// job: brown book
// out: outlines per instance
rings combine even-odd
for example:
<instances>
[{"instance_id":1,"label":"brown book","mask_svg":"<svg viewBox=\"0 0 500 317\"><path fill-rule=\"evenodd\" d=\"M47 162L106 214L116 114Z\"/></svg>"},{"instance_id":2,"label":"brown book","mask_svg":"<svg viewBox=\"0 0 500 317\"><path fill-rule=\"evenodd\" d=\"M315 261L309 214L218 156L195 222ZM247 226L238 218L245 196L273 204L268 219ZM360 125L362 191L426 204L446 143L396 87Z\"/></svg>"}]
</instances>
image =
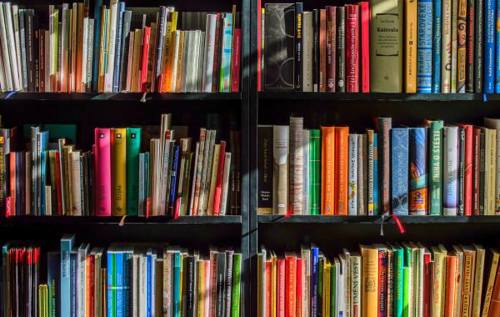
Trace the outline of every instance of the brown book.
<instances>
[{"instance_id":1,"label":"brown book","mask_svg":"<svg viewBox=\"0 0 500 317\"><path fill-rule=\"evenodd\" d=\"M217 13L214 47L213 73L212 86L212 92L219 92L219 80L221 52L222 33L223 27L223 18L220 13Z\"/></svg>"},{"instance_id":2,"label":"brown book","mask_svg":"<svg viewBox=\"0 0 500 317\"><path fill-rule=\"evenodd\" d=\"M38 32L39 32L39 92L45 92L46 87L45 76L45 30L40 29Z\"/></svg>"},{"instance_id":3,"label":"brown book","mask_svg":"<svg viewBox=\"0 0 500 317\"><path fill-rule=\"evenodd\" d=\"M488 317L496 317L500 316L500 270L497 270L496 278L492 294L490 308Z\"/></svg>"},{"instance_id":4,"label":"brown book","mask_svg":"<svg viewBox=\"0 0 500 317\"><path fill-rule=\"evenodd\" d=\"M326 92L326 67L327 63L326 58L327 60L326 43L327 32L326 13L326 9L320 9L320 23L319 46L320 54L319 77L319 92Z\"/></svg>"},{"instance_id":5,"label":"brown book","mask_svg":"<svg viewBox=\"0 0 500 317\"><path fill-rule=\"evenodd\" d=\"M70 36L70 73L69 77L70 83L70 92L74 92L78 90L76 90L76 83L77 63L77 59L78 51L77 53L78 43L77 45L78 37L78 3L73 3L71 19Z\"/></svg>"},{"instance_id":6,"label":"brown book","mask_svg":"<svg viewBox=\"0 0 500 317\"><path fill-rule=\"evenodd\" d=\"M78 92L84 92L85 88L82 82L82 69L83 47L83 30L84 8L84 3L78 3L77 7L77 11L76 40L77 38L76 47L76 61L75 84L75 90Z\"/></svg>"},{"instance_id":7,"label":"brown book","mask_svg":"<svg viewBox=\"0 0 500 317\"><path fill-rule=\"evenodd\" d=\"M490 317L495 315L489 314L493 307L494 289L497 289L496 298L496 309L498 309L498 304L499 298L498 292L498 287L500 287L498 279L499 275L500 275L498 270L499 266L499 261L500 253L496 250L491 250L491 264L488 276L485 292L485 296L482 313L481 317Z\"/></svg>"}]
</instances>

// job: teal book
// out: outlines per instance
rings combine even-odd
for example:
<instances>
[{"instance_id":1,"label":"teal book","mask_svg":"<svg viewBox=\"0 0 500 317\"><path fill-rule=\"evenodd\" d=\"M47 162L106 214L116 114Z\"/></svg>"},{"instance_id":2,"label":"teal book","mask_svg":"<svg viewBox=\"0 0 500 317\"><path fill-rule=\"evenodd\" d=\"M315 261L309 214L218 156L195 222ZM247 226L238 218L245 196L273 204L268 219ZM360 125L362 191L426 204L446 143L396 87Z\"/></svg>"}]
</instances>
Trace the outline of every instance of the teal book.
<instances>
[{"instance_id":1,"label":"teal book","mask_svg":"<svg viewBox=\"0 0 500 317\"><path fill-rule=\"evenodd\" d=\"M141 128L127 128L126 161L126 186L127 200L126 204L127 208L127 214L130 216L138 216L139 194L139 157L141 142Z\"/></svg>"},{"instance_id":2,"label":"teal book","mask_svg":"<svg viewBox=\"0 0 500 317\"><path fill-rule=\"evenodd\" d=\"M240 317L241 290L241 257L242 257L241 253L234 253L233 258L233 268L231 298L231 317Z\"/></svg>"},{"instance_id":3,"label":"teal book","mask_svg":"<svg viewBox=\"0 0 500 317\"><path fill-rule=\"evenodd\" d=\"M225 13L223 19L223 32L222 43L221 58L220 79L219 84L220 82L219 92L230 92L231 84L231 80L230 76L231 66L232 44L232 40L233 36L232 32L233 28L233 20L232 13Z\"/></svg>"},{"instance_id":4,"label":"teal book","mask_svg":"<svg viewBox=\"0 0 500 317\"><path fill-rule=\"evenodd\" d=\"M443 157L443 132L444 122L440 120L430 122L430 136L429 134L430 142L429 178L430 206L430 215L441 215L442 211L442 177L443 177L442 173L443 165L442 167Z\"/></svg>"},{"instance_id":5,"label":"teal book","mask_svg":"<svg viewBox=\"0 0 500 317\"><path fill-rule=\"evenodd\" d=\"M404 255L403 248L399 247L396 247L392 250L394 251L393 255L394 261L393 259L394 271L393 269L394 274L394 278L393 283L394 281L393 290L394 290L393 297L394 308L393 309L394 313L394 317L403 317L403 297L404 291L403 293L404 283Z\"/></svg>"},{"instance_id":6,"label":"teal book","mask_svg":"<svg viewBox=\"0 0 500 317\"><path fill-rule=\"evenodd\" d=\"M176 317L180 317L182 312L181 301L181 255L179 251L177 251L174 255L174 268L173 275L174 279L173 288L173 312L174 312L173 316Z\"/></svg>"},{"instance_id":7,"label":"teal book","mask_svg":"<svg viewBox=\"0 0 500 317\"><path fill-rule=\"evenodd\" d=\"M107 294L106 305L107 317L115 317L116 309L115 311L116 305L116 291L115 286L116 286L115 263L115 252L109 249L107 252L107 268L106 266L107 284L106 290Z\"/></svg>"},{"instance_id":8,"label":"teal book","mask_svg":"<svg viewBox=\"0 0 500 317\"><path fill-rule=\"evenodd\" d=\"M60 263L60 307L59 311L62 316L71 316L71 253L73 248L75 237L74 235L64 235L60 241L60 254L61 258Z\"/></svg>"},{"instance_id":9,"label":"teal book","mask_svg":"<svg viewBox=\"0 0 500 317\"><path fill-rule=\"evenodd\" d=\"M310 211L311 215L319 215L320 211L321 201L320 197L321 185L320 171L321 149L321 138L319 129L311 129L310 132L309 153L310 157L309 164L309 179Z\"/></svg>"}]
</instances>

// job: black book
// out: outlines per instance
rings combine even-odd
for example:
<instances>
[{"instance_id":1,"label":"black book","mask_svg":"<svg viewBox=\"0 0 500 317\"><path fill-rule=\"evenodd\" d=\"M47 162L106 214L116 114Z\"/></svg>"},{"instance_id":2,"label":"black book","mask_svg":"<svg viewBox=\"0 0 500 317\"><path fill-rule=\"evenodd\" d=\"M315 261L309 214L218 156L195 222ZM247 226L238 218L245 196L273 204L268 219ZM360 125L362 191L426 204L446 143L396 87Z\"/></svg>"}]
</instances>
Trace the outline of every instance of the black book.
<instances>
[{"instance_id":1,"label":"black book","mask_svg":"<svg viewBox=\"0 0 500 317\"><path fill-rule=\"evenodd\" d=\"M226 258L226 264L225 275L226 273L225 282L225 289L224 294L225 304L225 308L226 316L230 315L231 309L232 288L233 272L233 261L234 251L230 250L225 252Z\"/></svg>"},{"instance_id":2,"label":"black book","mask_svg":"<svg viewBox=\"0 0 500 317\"><path fill-rule=\"evenodd\" d=\"M298 91L302 91L302 49L303 27L303 2L296 2L295 6L296 14L296 19L295 23L296 27L295 42L295 89Z\"/></svg>"},{"instance_id":3,"label":"black book","mask_svg":"<svg viewBox=\"0 0 500 317\"><path fill-rule=\"evenodd\" d=\"M190 255L185 257L186 261L186 267L187 273L186 271L187 281L187 293L186 308L187 316L193 316L195 312L195 294L196 290L195 285L195 272L196 260L194 256Z\"/></svg>"},{"instance_id":4,"label":"black book","mask_svg":"<svg viewBox=\"0 0 500 317\"><path fill-rule=\"evenodd\" d=\"M217 294L216 317L225 317L224 292L225 287L226 261L225 252L218 252L217 255Z\"/></svg>"},{"instance_id":5,"label":"black book","mask_svg":"<svg viewBox=\"0 0 500 317\"><path fill-rule=\"evenodd\" d=\"M339 6L337 9L337 81L336 86L337 92L345 92L345 7Z\"/></svg>"},{"instance_id":6,"label":"black book","mask_svg":"<svg viewBox=\"0 0 500 317\"><path fill-rule=\"evenodd\" d=\"M258 214L272 214L273 200L273 128L270 124L266 126L259 126L258 131L258 142L259 146L258 157Z\"/></svg>"},{"instance_id":7,"label":"black book","mask_svg":"<svg viewBox=\"0 0 500 317\"><path fill-rule=\"evenodd\" d=\"M484 0L475 0L475 38L474 64L475 89L475 93L482 93L483 81L483 48L484 16Z\"/></svg>"},{"instance_id":8,"label":"black book","mask_svg":"<svg viewBox=\"0 0 500 317\"><path fill-rule=\"evenodd\" d=\"M320 71L320 58L319 43L320 21L320 10L314 8L313 13L313 92L319 92L320 75L319 77Z\"/></svg>"},{"instance_id":9,"label":"black book","mask_svg":"<svg viewBox=\"0 0 500 317\"><path fill-rule=\"evenodd\" d=\"M265 6L266 10L265 19L265 85L265 89L270 90L291 90L295 89L294 79L295 57L295 3L267 3Z\"/></svg>"}]
</instances>

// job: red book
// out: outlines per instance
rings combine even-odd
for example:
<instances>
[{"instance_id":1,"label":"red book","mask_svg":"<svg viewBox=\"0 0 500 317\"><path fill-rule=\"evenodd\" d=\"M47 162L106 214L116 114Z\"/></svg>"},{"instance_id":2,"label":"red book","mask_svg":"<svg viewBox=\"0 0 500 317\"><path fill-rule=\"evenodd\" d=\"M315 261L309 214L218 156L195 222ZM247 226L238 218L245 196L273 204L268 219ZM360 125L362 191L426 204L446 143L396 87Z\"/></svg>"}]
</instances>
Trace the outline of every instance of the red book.
<instances>
[{"instance_id":1,"label":"red book","mask_svg":"<svg viewBox=\"0 0 500 317\"><path fill-rule=\"evenodd\" d=\"M299 257L298 259L297 257L296 268L296 316L302 316L302 309L303 293L302 286L303 280L302 282L303 276L302 272L303 270L303 259Z\"/></svg>"},{"instance_id":2,"label":"red book","mask_svg":"<svg viewBox=\"0 0 500 317\"><path fill-rule=\"evenodd\" d=\"M465 146L464 179L464 216L472 216L472 208L473 186L473 136L474 132L473 130L473 126L468 124L459 125L464 129L465 133Z\"/></svg>"},{"instance_id":3,"label":"red book","mask_svg":"<svg viewBox=\"0 0 500 317\"><path fill-rule=\"evenodd\" d=\"M387 302L386 304L387 296L387 251L379 249L379 254L378 277L379 277L378 284L378 317L386 317L387 313Z\"/></svg>"},{"instance_id":4,"label":"red book","mask_svg":"<svg viewBox=\"0 0 500 317\"><path fill-rule=\"evenodd\" d=\"M277 292L277 316L275 317L285 317L285 305L286 307L285 300L286 302L285 295L286 284L285 279L285 259L278 259L277 262L277 275L278 279Z\"/></svg>"},{"instance_id":5,"label":"red book","mask_svg":"<svg viewBox=\"0 0 500 317\"><path fill-rule=\"evenodd\" d=\"M346 65L345 69L346 77L346 92L359 92L359 37L359 6L355 4L350 5L345 5L346 10L345 27L345 60Z\"/></svg>"},{"instance_id":6,"label":"red book","mask_svg":"<svg viewBox=\"0 0 500 317\"><path fill-rule=\"evenodd\" d=\"M93 255L88 255L86 260L87 268L87 280L88 286L87 291L87 295L89 299L88 302L87 310L88 312L88 316L93 317L95 316L94 306L95 298L95 256Z\"/></svg>"},{"instance_id":7,"label":"red book","mask_svg":"<svg viewBox=\"0 0 500 317\"><path fill-rule=\"evenodd\" d=\"M326 40L327 34L326 9L319 9L320 13L319 44L319 55L320 59L319 72L319 92L326 92L326 78L327 64Z\"/></svg>"},{"instance_id":8,"label":"red book","mask_svg":"<svg viewBox=\"0 0 500 317\"><path fill-rule=\"evenodd\" d=\"M214 215L218 216L220 214L221 200L222 196L223 178L224 171L226 143L225 141L221 141L220 144L220 151L219 162L217 173L216 185L215 189L214 198Z\"/></svg>"},{"instance_id":9,"label":"red book","mask_svg":"<svg viewBox=\"0 0 500 317\"><path fill-rule=\"evenodd\" d=\"M231 66L231 92L239 92L240 74L240 70L241 48L241 29L235 27L233 37L233 47L232 51L233 51Z\"/></svg>"},{"instance_id":10,"label":"red book","mask_svg":"<svg viewBox=\"0 0 500 317\"><path fill-rule=\"evenodd\" d=\"M327 51L327 64L326 68L327 72L327 92L336 92L336 58L337 54L336 51L337 45L336 36L337 38L336 27L337 24L336 19L336 15L337 15L335 6L326 6L327 32L327 45L326 43Z\"/></svg>"},{"instance_id":11,"label":"red book","mask_svg":"<svg viewBox=\"0 0 500 317\"><path fill-rule=\"evenodd\" d=\"M271 310L272 304L271 300L272 296L272 291L271 287L272 283L271 284L272 274L272 262L270 261L266 261L265 264L265 285L266 303L266 307L265 312L266 310L266 315L262 317L271 317Z\"/></svg>"},{"instance_id":12,"label":"red book","mask_svg":"<svg viewBox=\"0 0 500 317\"><path fill-rule=\"evenodd\" d=\"M262 30L262 4L261 0L257 0L257 53L256 51L257 57L257 91L259 92L261 91L262 73L261 71L262 67L262 35L263 37Z\"/></svg>"},{"instance_id":13,"label":"red book","mask_svg":"<svg viewBox=\"0 0 500 317\"><path fill-rule=\"evenodd\" d=\"M423 317L428 317L430 316L431 294L431 279L432 275L431 264L431 254L429 253L424 253L424 279L423 302Z\"/></svg>"},{"instance_id":14,"label":"red book","mask_svg":"<svg viewBox=\"0 0 500 317\"><path fill-rule=\"evenodd\" d=\"M286 272L285 279L285 317L296 317L296 288L297 276L296 278L297 271L296 264L297 258L294 256L286 256L285 263L286 269L285 267Z\"/></svg>"},{"instance_id":15,"label":"red book","mask_svg":"<svg viewBox=\"0 0 500 317\"><path fill-rule=\"evenodd\" d=\"M369 44L370 32L369 28L370 20L370 11L369 2L364 1L359 4L360 8L361 22L361 92L366 93L370 93L370 49Z\"/></svg>"},{"instance_id":16,"label":"red book","mask_svg":"<svg viewBox=\"0 0 500 317\"><path fill-rule=\"evenodd\" d=\"M62 194L61 173L61 168L60 153L56 151L55 156L55 182L56 204L56 214L59 215L63 215L62 198Z\"/></svg>"},{"instance_id":17,"label":"red book","mask_svg":"<svg viewBox=\"0 0 500 317\"><path fill-rule=\"evenodd\" d=\"M141 69L141 91L145 93L148 89L147 81L148 79L148 70L149 50L150 46L151 28L149 27L145 27L144 30L143 41L142 46Z\"/></svg>"},{"instance_id":18,"label":"red book","mask_svg":"<svg viewBox=\"0 0 500 317\"><path fill-rule=\"evenodd\" d=\"M480 150L481 128L479 127L474 127L473 146L474 151L473 152L473 215L480 215L480 156Z\"/></svg>"},{"instance_id":19,"label":"red book","mask_svg":"<svg viewBox=\"0 0 500 317\"><path fill-rule=\"evenodd\" d=\"M111 216L111 133L109 128L96 128L95 131L95 189L95 216Z\"/></svg>"}]
</instances>

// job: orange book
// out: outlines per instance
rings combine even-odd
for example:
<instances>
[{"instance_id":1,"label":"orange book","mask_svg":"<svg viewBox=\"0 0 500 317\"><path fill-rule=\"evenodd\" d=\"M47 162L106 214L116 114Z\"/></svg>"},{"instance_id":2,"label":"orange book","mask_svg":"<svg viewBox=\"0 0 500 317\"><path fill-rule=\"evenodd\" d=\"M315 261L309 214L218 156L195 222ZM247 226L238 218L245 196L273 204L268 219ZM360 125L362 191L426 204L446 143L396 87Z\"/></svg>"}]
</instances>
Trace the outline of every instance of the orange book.
<instances>
[{"instance_id":1,"label":"orange book","mask_svg":"<svg viewBox=\"0 0 500 317\"><path fill-rule=\"evenodd\" d=\"M321 127L321 140L322 144L321 159L321 209L321 214L326 215L334 215L335 201L335 135L335 127Z\"/></svg>"},{"instance_id":2,"label":"orange book","mask_svg":"<svg viewBox=\"0 0 500 317\"><path fill-rule=\"evenodd\" d=\"M349 133L349 127L336 127L335 136L335 172L335 183L334 187L336 192L335 197L336 197L335 214L343 216L348 214L348 171L349 139L348 141Z\"/></svg>"},{"instance_id":3,"label":"orange book","mask_svg":"<svg viewBox=\"0 0 500 317\"><path fill-rule=\"evenodd\" d=\"M456 296L455 296L457 284L457 278L456 280L457 273L457 269L458 259L456 255L448 255L446 259L446 266L447 264L446 273L446 291L445 298L444 317L453 317L454 315L455 304Z\"/></svg>"},{"instance_id":4,"label":"orange book","mask_svg":"<svg viewBox=\"0 0 500 317\"><path fill-rule=\"evenodd\" d=\"M362 298L361 300L362 304L362 316L369 317L374 317L378 316L378 288L379 290L378 281L378 272L379 270L378 265L379 261L378 248L367 246L361 246L362 264L362 270L361 274L362 278L362 290L361 294Z\"/></svg>"},{"instance_id":5,"label":"orange book","mask_svg":"<svg viewBox=\"0 0 500 317\"><path fill-rule=\"evenodd\" d=\"M265 312L266 310L266 315L262 317L271 317L272 298L272 287L273 283L271 282L272 276L272 261L268 259L265 263L265 292L266 304L265 302L266 307Z\"/></svg>"},{"instance_id":6,"label":"orange book","mask_svg":"<svg viewBox=\"0 0 500 317\"><path fill-rule=\"evenodd\" d=\"M286 273L285 278L285 317L296 317L296 279L297 257L289 255L285 259L285 269Z\"/></svg>"},{"instance_id":7,"label":"orange book","mask_svg":"<svg viewBox=\"0 0 500 317\"><path fill-rule=\"evenodd\" d=\"M300 257L298 257L296 263L296 312L296 316L302 316L302 311L303 291L302 287L303 281L303 276L304 268L303 259ZM304 296L309 296L309 294L308 294Z\"/></svg>"},{"instance_id":8,"label":"orange book","mask_svg":"<svg viewBox=\"0 0 500 317\"><path fill-rule=\"evenodd\" d=\"M500 316L500 266L497 271L496 278L493 291L492 293L488 317L496 317Z\"/></svg>"},{"instance_id":9,"label":"orange book","mask_svg":"<svg viewBox=\"0 0 500 317\"><path fill-rule=\"evenodd\" d=\"M406 48L405 65L405 86L406 84L405 91L407 93L416 93L417 81L417 77L416 75L417 69L417 1L416 0L405 0L406 30L406 41L404 44Z\"/></svg>"}]
</instances>

